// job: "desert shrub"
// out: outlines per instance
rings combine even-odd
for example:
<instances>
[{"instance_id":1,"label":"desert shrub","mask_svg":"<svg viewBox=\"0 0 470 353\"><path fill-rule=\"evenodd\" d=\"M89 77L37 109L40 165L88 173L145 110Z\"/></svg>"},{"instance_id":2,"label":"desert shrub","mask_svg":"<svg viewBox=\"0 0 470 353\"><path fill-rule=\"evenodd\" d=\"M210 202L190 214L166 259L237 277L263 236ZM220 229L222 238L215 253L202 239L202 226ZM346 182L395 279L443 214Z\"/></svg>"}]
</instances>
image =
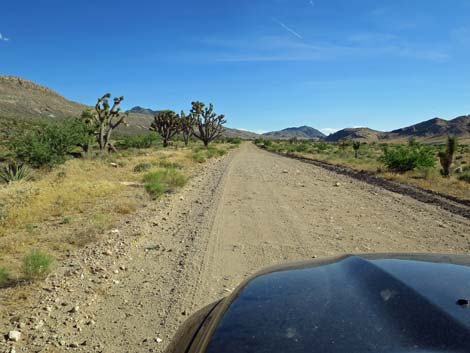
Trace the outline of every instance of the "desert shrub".
<instances>
[{"instance_id":1,"label":"desert shrub","mask_svg":"<svg viewBox=\"0 0 470 353\"><path fill-rule=\"evenodd\" d=\"M417 168L423 179L431 181L436 179L439 175L439 173L436 168L428 167L420 167L422 168Z\"/></svg>"},{"instance_id":2,"label":"desert shrub","mask_svg":"<svg viewBox=\"0 0 470 353\"><path fill-rule=\"evenodd\" d=\"M255 139L254 143L259 146L266 148L272 146L272 140L260 138L256 138L258 139Z\"/></svg>"},{"instance_id":3,"label":"desert shrub","mask_svg":"<svg viewBox=\"0 0 470 353\"><path fill-rule=\"evenodd\" d=\"M20 164L14 162L10 163L1 170L0 171L0 179L7 183L16 181L25 180L29 179L31 175L30 169L24 164Z\"/></svg>"},{"instance_id":4,"label":"desert shrub","mask_svg":"<svg viewBox=\"0 0 470 353\"><path fill-rule=\"evenodd\" d=\"M413 170L417 168L430 168L435 166L436 160L434 151L432 148L425 146L405 146L400 145L391 147L388 146L383 149L383 156L378 159L387 167L387 169L393 172L402 173Z\"/></svg>"},{"instance_id":5,"label":"desert shrub","mask_svg":"<svg viewBox=\"0 0 470 353\"><path fill-rule=\"evenodd\" d=\"M236 145L240 145L242 141L240 138L227 138L226 141L227 143Z\"/></svg>"},{"instance_id":6,"label":"desert shrub","mask_svg":"<svg viewBox=\"0 0 470 353\"><path fill-rule=\"evenodd\" d=\"M38 250L32 250L29 254L25 255L23 259L23 266L22 268L25 279L30 280L35 280L43 278L51 271L51 266L54 260L51 256Z\"/></svg>"},{"instance_id":7,"label":"desert shrub","mask_svg":"<svg viewBox=\"0 0 470 353\"><path fill-rule=\"evenodd\" d=\"M196 163L204 163L206 160L206 158L204 154L200 152L194 152L191 157Z\"/></svg>"},{"instance_id":8,"label":"desert shrub","mask_svg":"<svg viewBox=\"0 0 470 353\"><path fill-rule=\"evenodd\" d=\"M218 156L223 156L227 154L227 152L225 149L221 149L210 146L206 148L206 154L208 158L212 158Z\"/></svg>"},{"instance_id":9,"label":"desert shrub","mask_svg":"<svg viewBox=\"0 0 470 353\"><path fill-rule=\"evenodd\" d=\"M155 199L162 195L162 194L175 191L176 189L185 185L188 179L185 176L174 169L164 169L159 171L150 173L144 175L144 185L147 192Z\"/></svg>"},{"instance_id":10,"label":"desert shrub","mask_svg":"<svg viewBox=\"0 0 470 353\"><path fill-rule=\"evenodd\" d=\"M193 148L193 150L192 159L198 163L202 163L206 160L217 156L222 156L226 154L227 154L227 150L226 150L222 148L217 148L213 146L203 147L205 146L200 146Z\"/></svg>"},{"instance_id":11,"label":"desert shrub","mask_svg":"<svg viewBox=\"0 0 470 353\"><path fill-rule=\"evenodd\" d=\"M152 132L152 133L130 136L124 136L118 141L117 146L120 149L127 149L134 148L138 149L149 148L156 145L160 142L160 138L157 134Z\"/></svg>"},{"instance_id":12,"label":"desert shrub","mask_svg":"<svg viewBox=\"0 0 470 353\"><path fill-rule=\"evenodd\" d=\"M326 151L330 149L331 147L332 146L327 143L323 142L319 142L315 144L315 146L318 150L320 152Z\"/></svg>"},{"instance_id":13,"label":"desert shrub","mask_svg":"<svg viewBox=\"0 0 470 353\"><path fill-rule=\"evenodd\" d=\"M269 147L273 145L273 141L272 140L264 139L262 143L264 146Z\"/></svg>"},{"instance_id":14,"label":"desert shrub","mask_svg":"<svg viewBox=\"0 0 470 353\"><path fill-rule=\"evenodd\" d=\"M68 119L39 125L37 128L32 130L25 134L16 136L12 139L11 148L17 159L34 167L48 166L63 163L71 153L75 151L77 147L89 142L89 137L88 130L84 123L76 119Z\"/></svg>"},{"instance_id":15,"label":"desert shrub","mask_svg":"<svg viewBox=\"0 0 470 353\"><path fill-rule=\"evenodd\" d=\"M441 168L441 173L444 177L448 177L450 176L451 166L453 162L454 155L458 146L457 138L455 137L448 136L447 141L446 148L444 151L440 151L438 154L439 159L442 169Z\"/></svg>"},{"instance_id":16,"label":"desert shrub","mask_svg":"<svg viewBox=\"0 0 470 353\"><path fill-rule=\"evenodd\" d=\"M9 278L9 271L4 267L0 267L0 287L4 285L8 282Z\"/></svg>"},{"instance_id":17,"label":"desert shrub","mask_svg":"<svg viewBox=\"0 0 470 353\"><path fill-rule=\"evenodd\" d=\"M294 136L295 137L292 137L287 141L291 144L295 144L299 142L299 141L298 137Z\"/></svg>"},{"instance_id":18,"label":"desert shrub","mask_svg":"<svg viewBox=\"0 0 470 353\"><path fill-rule=\"evenodd\" d=\"M463 181L469 183L470 183L470 166L465 166L462 168L462 172L457 176L458 180Z\"/></svg>"},{"instance_id":19,"label":"desert shrub","mask_svg":"<svg viewBox=\"0 0 470 353\"><path fill-rule=\"evenodd\" d=\"M309 149L309 145L306 143L302 143L295 146L295 152L300 152L298 153L307 152Z\"/></svg>"},{"instance_id":20,"label":"desert shrub","mask_svg":"<svg viewBox=\"0 0 470 353\"><path fill-rule=\"evenodd\" d=\"M146 171L152 168L152 164L150 163L140 163L136 165L133 170L137 173Z\"/></svg>"},{"instance_id":21,"label":"desert shrub","mask_svg":"<svg viewBox=\"0 0 470 353\"><path fill-rule=\"evenodd\" d=\"M183 165L179 163L175 162L172 162L166 159L163 159L159 161L159 166L163 168L172 169L183 169Z\"/></svg>"}]
</instances>

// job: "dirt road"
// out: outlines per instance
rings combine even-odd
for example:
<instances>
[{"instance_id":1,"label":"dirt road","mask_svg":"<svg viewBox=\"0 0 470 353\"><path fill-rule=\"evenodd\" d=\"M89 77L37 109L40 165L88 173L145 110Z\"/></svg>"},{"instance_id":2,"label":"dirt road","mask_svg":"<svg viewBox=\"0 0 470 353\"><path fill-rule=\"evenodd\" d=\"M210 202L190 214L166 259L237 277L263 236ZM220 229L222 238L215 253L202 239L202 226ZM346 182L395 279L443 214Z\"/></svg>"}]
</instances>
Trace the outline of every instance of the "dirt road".
<instances>
[{"instance_id":1,"label":"dirt road","mask_svg":"<svg viewBox=\"0 0 470 353\"><path fill-rule=\"evenodd\" d=\"M11 325L20 325L25 337L16 345L16 351L58 352L67 351L98 352L162 352L178 326L195 310L227 294L243 279L265 266L291 261L344 253L401 251L406 252L432 252L465 253L470 250L470 221L433 206L325 170L318 167L265 152L247 142L227 157L209 165L193 179L183 191L147 208L131 219L125 221L99 244L72 255L56 275L40 286L40 305L33 301L23 310L0 317L3 331L11 329Z\"/></svg>"}]
</instances>

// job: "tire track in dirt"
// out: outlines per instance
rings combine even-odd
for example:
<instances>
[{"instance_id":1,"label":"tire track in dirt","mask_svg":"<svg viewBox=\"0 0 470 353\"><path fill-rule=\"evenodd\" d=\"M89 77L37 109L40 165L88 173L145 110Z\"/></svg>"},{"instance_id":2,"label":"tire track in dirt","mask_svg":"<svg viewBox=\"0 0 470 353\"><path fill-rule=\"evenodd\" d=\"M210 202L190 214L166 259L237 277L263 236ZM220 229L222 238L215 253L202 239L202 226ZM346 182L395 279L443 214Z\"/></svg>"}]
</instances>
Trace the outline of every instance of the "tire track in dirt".
<instances>
[{"instance_id":1,"label":"tire track in dirt","mask_svg":"<svg viewBox=\"0 0 470 353\"><path fill-rule=\"evenodd\" d=\"M101 243L92 245L69 258L53 277L38 288L38 296L21 312L12 313L7 320L0 322L2 329L9 327L9 322L25 322L24 337L17 345L17 352L66 351L107 353L142 352L162 352L180 324L194 311L225 295L245 278L264 267L276 264L344 253L387 252L421 252L466 253L470 250L470 221L440 208L312 165L266 152L249 143L245 143L223 159L204 165L181 192L149 206L120 224L118 233L108 234ZM78 311L71 310L75 306L81 307Z\"/></svg>"},{"instance_id":2,"label":"tire track in dirt","mask_svg":"<svg viewBox=\"0 0 470 353\"><path fill-rule=\"evenodd\" d=\"M309 259L313 257L332 255L348 252L372 252L401 251L465 252L469 250L470 222L464 218L450 213L432 205L424 204L409 197L386 190L319 167L269 153L246 143L231 162L224 186L223 194L218 205L213 228L208 236L210 243L206 257L202 280L198 288L194 307L206 304L225 295L241 281L262 267L284 262Z\"/></svg>"}]
</instances>

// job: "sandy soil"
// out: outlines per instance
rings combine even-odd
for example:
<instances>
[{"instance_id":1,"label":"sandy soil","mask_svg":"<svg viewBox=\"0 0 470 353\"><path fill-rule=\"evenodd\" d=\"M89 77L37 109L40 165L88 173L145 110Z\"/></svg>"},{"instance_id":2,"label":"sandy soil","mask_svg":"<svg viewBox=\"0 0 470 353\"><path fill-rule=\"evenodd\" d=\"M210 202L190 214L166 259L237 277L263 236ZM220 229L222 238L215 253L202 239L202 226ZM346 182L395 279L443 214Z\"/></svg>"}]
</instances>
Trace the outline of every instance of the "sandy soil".
<instances>
[{"instance_id":1,"label":"sandy soil","mask_svg":"<svg viewBox=\"0 0 470 353\"><path fill-rule=\"evenodd\" d=\"M149 206L123 223L102 242L70 256L69 260L44 283L37 286L37 291L16 311L0 312L0 332L5 333L16 328L22 332L21 341L14 343L0 340L0 349L15 347L16 352L162 352L177 328L189 315L201 307L227 294L242 280L265 266L343 253L384 252L424 252L467 253L470 249L470 221L434 206L295 160L268 153L246 142L239 149L223 159L209 163L181 192ZM18 288L0 291L0 301L16 296Z\"/></svg>"}]
</instances>

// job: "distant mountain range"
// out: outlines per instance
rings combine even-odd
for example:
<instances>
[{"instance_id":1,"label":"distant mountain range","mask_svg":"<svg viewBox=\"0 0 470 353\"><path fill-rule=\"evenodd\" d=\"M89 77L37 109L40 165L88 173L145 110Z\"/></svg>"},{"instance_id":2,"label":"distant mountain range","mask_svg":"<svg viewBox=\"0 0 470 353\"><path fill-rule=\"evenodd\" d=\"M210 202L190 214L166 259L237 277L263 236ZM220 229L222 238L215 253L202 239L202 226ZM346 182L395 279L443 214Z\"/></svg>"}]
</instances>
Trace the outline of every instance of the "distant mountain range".
<instances>
[{"instance_id":1,"label":"distant mountain range","mask_svg":"<svg viewBox=\"0 0 470 353\"><path fill-rule=\"evenodd\" d=\"M326 136L320 131L308 126L302 126L300 127L292 127L277 131L265 133L262 135L265 137L280 139L286 139L296 137L302 139L321 139Z\"/></svg>"},{"instance_id":2,"label":"distant mountain range","mask_svg":"<svg viewBox=\"0 0 470 353\"><path fill-rule=\"evenodd\" d=\"M448 134L457 136L463 141L470 141L470 116L461 116L451 120L436 118L403 128L387 132L378 131L367 128L346 128L328 136L310 126L292 127L278 131L269 132L261 135L256 133L244 130L227 128L224 135L228 137L237 137L245 139L265 138L280 139L286 139L294 137L301 139L322 139L326 141L338 141L342 139L350 139L370 142L375 141L394 142L392 141L402 142L412 137L425 142L442 142ZM17 77L0 75L0 118L12 119L16 121L62 118L80 115L82 111L90 107L86 105L66 99L56 92L46 87L25 79ZM137 106L129 110L129 127L120 129L122 133L142 133L147 131L152 121L153 117L158 111Z\"/></svg>"},{"instance_id":3,"label":"distant mountain range","mask_svg":"<svg viewBox=\"0 0 470 353\"><path fill-rule=\"evenodd\" d=\"M326 141L335 142L344 139L360 140L366 142L380 141L387 142L402 142L412 137L423 142L433 143L442 141L448 135L456 136L465 141L470 139L470 115L465 116L461 116L451 120L447 120L439 118L434 118L417 124L387 132L378 131L367 128L347 128L330 135L325 138Z\"/></svg>"},{"instance_id":4,"label":"distant mountain range","mask_svg":"<svg viewBox=\"0 0 470 353\"><path fill-rule=\"evenodd\" d=\"M155 116L159 111L141 107L140 106L136 106L126 112L131 113L147 115Z\"/></svg>"}]
</instances>

